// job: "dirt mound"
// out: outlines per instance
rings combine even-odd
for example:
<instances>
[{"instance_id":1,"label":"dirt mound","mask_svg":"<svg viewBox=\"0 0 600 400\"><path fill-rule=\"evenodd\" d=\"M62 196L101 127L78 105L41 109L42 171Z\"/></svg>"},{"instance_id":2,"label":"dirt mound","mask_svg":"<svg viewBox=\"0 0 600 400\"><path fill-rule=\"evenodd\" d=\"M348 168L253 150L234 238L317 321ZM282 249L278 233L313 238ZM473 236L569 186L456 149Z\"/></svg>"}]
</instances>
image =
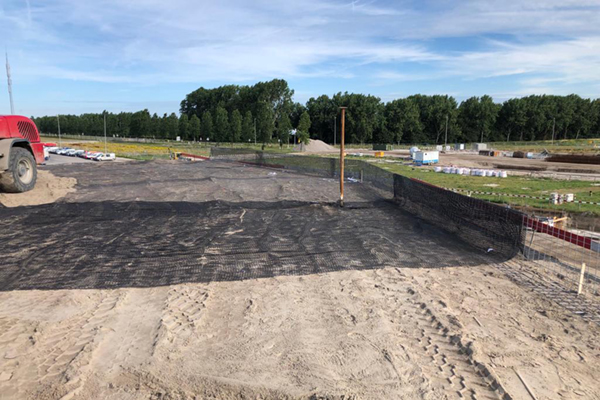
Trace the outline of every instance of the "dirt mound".
<instances>
[{"instance_id":1,"label":"dirt mound","mask_svg":"<svg viewBox=\"0 0 600 400\"><path fill-rule=\"evenodd\" d=\"M294 147L294 151L300 151L308 153L325 153L338 151L335 147L331 146L320 140L315 140L311 139L308 145L301 144Z\"/></svg>"},{"instance_id":2,"label":"dirt mound","mask_svg":"<svg viewBox=\"0 0 600 400\"><path fill-rule=\"evenodd\" d=\"M36 185L34 189L28 192L15 194L13 193L0 193L0 204L9 207L13 207L44 204L51 203L67 195L67 194L75 191L74 187L77 182L76 179L68 177L57 177L48 171L38 171L38 176Z\"/></svg>"}]
</instances>

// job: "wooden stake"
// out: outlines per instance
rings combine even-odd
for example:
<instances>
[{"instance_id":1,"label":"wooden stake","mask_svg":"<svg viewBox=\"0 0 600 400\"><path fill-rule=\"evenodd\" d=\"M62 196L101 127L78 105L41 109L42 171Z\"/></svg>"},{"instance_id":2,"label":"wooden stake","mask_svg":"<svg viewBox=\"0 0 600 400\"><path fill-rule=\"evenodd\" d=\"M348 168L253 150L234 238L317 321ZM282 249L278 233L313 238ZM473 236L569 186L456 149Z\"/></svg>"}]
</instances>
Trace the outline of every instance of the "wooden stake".
<instances>
[{"instance_id":1,"label":"wooden stake","mask_svg":"<svg viewBox=\"0 0 600 400\"><path fill-rule=\"evenodd\" d=\"M583 284L585 275L586 264L584 263L582 263L581 271L580 276L578 291L578 295L580 295L582 291Z\"/></svg>"},{"instance_id":2,"label":"wooden stake","mask_svg":"<svg viewBox=\"0 0 600 400\"><path fill-rule=\"evenodd\" d=\"M340 153L340 206L343 207L344 205L344 156L345 134L345 113L346 107L340 107L341 111L341 130Z\"/></svg>"},{"instance_id":3,"label":"wooden stake","mask_svg":"<svg viewBox=\"0 0 600 400\"><path fill-rule=\"evenodd\" d=\"M515 372L518 377L522 383L533 400L538 400L537 398L522 376L521 375L516 369Z\"/></svg>"}]
</instances>

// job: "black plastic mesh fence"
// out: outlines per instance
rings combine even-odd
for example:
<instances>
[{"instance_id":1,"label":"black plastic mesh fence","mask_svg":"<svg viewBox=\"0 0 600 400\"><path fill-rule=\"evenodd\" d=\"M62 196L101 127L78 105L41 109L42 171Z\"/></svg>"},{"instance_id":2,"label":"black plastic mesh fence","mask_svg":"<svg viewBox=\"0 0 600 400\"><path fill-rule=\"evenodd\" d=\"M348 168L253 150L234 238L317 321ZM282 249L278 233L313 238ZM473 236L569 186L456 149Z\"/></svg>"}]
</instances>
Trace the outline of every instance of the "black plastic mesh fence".
<instances>
[{"instance_id":1,"label":"black plastic mesh fence","mask_svg":"<svg viewBox=\"0 0 600 400\"><path fill-rule=\"evenodd\" d=\"M453 234L469 244L483 251L495 254L503 258L511 258L522 250L525 232L522 227L523 213L485 201L465 196L416 180L392 173L365 161L350 159L345 162L345 179L354 180L368 184L377 189L383 197L394 199L403 209L433 225ZM211 148L211 158L235 161L277 168L282 168L324 177L339 178L339 159L306 155L277 154L246 149L224 148Z\"/></svg>"}]
</instances>

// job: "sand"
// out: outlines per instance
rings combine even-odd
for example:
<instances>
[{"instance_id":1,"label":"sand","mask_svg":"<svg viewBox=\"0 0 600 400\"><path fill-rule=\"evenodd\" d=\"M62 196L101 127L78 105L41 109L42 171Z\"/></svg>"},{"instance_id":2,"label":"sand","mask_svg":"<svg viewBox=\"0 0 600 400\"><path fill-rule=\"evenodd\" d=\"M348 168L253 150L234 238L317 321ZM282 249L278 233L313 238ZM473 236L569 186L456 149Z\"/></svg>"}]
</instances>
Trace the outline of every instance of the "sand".
<instances>
[{"instance_id":1,"label":"sand","mask_svg":"<svg viewBox=\"0 0 600 400\"><path fill-rule=\"evenodd\" d=\"M285 233L276 227L294 226L296 212L318 209L317 215L340 222L326 235L351 237L352 230L365 230L360 242L381 265L371 269L356 269L343 257L347 268L290 275L282 272L258 279L236 278L198 282L188 279L176 284L152 284L151 267L168 276L173 265L184 270L200 260L190 251L185 262L172 247L192 248L198 236L208 228L194 221L194 230L182 223L198 214L187 202L219 201L258 202L253 209L233 209L224 213L231 222L211 228L221 230L204 251L207 257L227 250L232 257L241 249L231 246L230 238L243 234L250 217L261 218L260 208L269 202L291 199L322 202L335 197L336 182L254 168L214 162L187 164L157 162L83 166L75 172L60 166L51 171L57 176L76 176L79 191L68 194L52 212L69 212L69 226L59 229L51 214L35 228L48 234L31 248L12 249L12 259L22 259L21 270L3 280L39 288L0 290L0 399L253 399L498 399L506 392L514 399L531 399L523 381L538 399L600 399L600 347L597 340L600 329L518 281L520 276L534 276L535 265L517 259L499 264L459 246L450 236L436 235L407 216L399 215L395 233L378 227L377 213L387 213L357 184L347 186L349 200L364 204L364 210L341 210L325 205L306 205L263 213L264 233L259 226L247 240L287 243L279 252L292 248ZM165 258L128 267L135 279L120 280L121 269L104 282L86 277L68 283L53 271L77 278L90 264L76 250L87 243L91 246L104 229L113 233L112 242L99 244L89 256L101 261L91 271L105 267L129 247L140 254L158 252ZM317 223L304 228L300 246L334 247L331 241L314 242L322 234ZM125 227L105 212L108 207L129 209L142 218ZM169 212L150 218L135 208L161 207ZM28 239L0 233L0 246ZM386 251L401 251L407 258L385 258ZM152 229L157 230L161 239L147 242ZM370 217L355 221L359 211ZM259 255L240 255L236 262ZM46 213L35 207L27 211ZM135 238L128 242L121 233Z\"/></svg>"},{"instance_id":2,"label":"sand","mask_svg":"<svg viewBox=\"0 0 600 400\"><path fill-rule=\"evenodd\" d=\"M7 207L12 207L44 204L51 203L75 191L76 179L69 177L56 177L50 171L38 170L38 175L36 184L33 190L23 193L4 193L0 192L0 205Z\"/></svg>"},{"instance_id":3,"label":"sand","mask_svg":"<svg viewBox=\"0 0 600 400\"><path fill-rule=\"evenodd\" d=\"M315 139L311 139L308 145L301 144L294 147L294 151L299 151L307 153L329 153L339 151L339 150L332 146L331 146L320 140Z\"/></svg>"}]
</instances>

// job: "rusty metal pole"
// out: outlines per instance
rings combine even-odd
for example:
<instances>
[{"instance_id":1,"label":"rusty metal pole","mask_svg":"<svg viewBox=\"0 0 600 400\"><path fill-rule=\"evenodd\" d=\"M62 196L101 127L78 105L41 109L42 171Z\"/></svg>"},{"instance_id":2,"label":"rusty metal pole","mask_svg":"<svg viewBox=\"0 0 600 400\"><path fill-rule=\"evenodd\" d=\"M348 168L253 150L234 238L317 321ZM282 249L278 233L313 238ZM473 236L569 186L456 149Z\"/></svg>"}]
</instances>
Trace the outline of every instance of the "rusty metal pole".
<instances>
[{"instance_id":1,"label":"rusty metal pole","mask_svg":"<svg viewBox=\"0 0 600 400\"><path fill-rule=\"evenodd\" d=\"M344 156L345 134L345 111L347 107L340 107L341 111L341 130L340 153L340 206L343 207L344 205Z\"/></svg>"}]
</instances>

